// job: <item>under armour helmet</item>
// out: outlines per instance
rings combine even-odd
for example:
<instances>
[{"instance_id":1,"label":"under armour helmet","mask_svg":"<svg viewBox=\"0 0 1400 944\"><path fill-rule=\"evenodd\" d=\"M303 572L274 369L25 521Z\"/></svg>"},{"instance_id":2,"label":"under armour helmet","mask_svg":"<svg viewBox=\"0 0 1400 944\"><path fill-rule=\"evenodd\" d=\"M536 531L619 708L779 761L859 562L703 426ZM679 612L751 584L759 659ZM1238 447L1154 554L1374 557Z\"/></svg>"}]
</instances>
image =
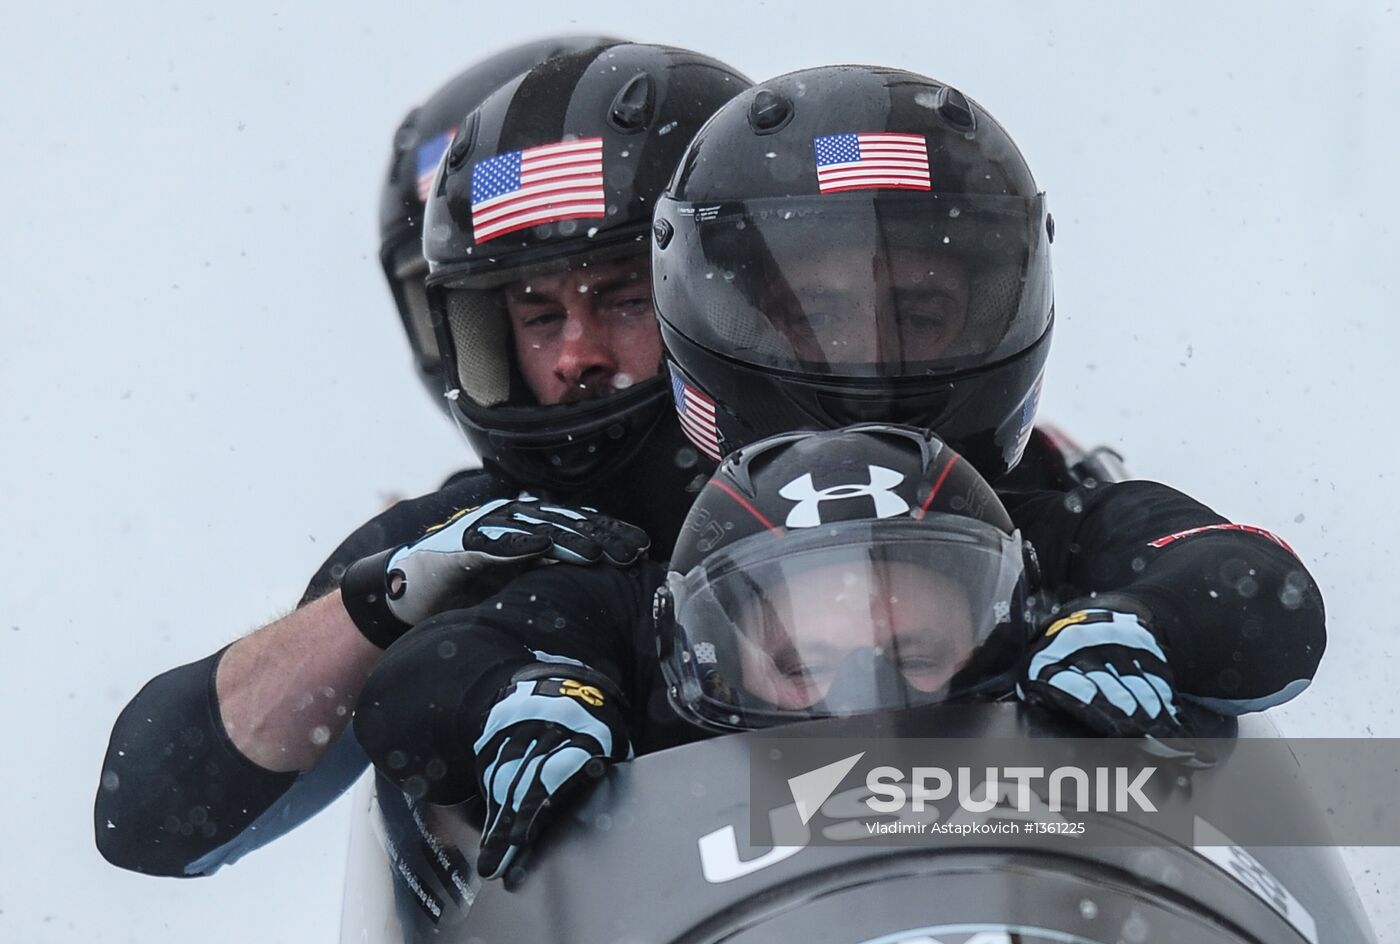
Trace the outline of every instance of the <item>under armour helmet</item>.
<instances>
[{"instance_id":1,"label":"under armour helmet","mask_svg":"<svg viewBox=\"0 0 1400 944\"><path fill-rule=\"evenodd\" d=\"M637 460L647 442L671 430L670 454L658 460L669 467L692 452L676 429L659 357L655 373L599 397L570 403L541 404L523 381L500 291L504 284L615 258L632 257L649 277L648 236L653 207L691 137L717 108L751 84L744 76L718 61L684 49L620 43L553 58L497 90L459 127L427 203L423 249L431 270L426 285L447 377L451 412L483 460L528 486L579 493Z\"/></svg>"},{"instance_id":2,"label":"under armour helmet","mask_svg":"<svg viewBox=\"0 0 1400 944\"><path fill-rule=\"evenodd\" d=\"M1034 562L995 492L973 467L932 433L912 427L866 424L838 430L784 433L744 447L726 459L691 508L653 608L662 663L672 704L688 721L711 729L737 730L819 717L1005 694L1035 624L1030 594Z\"/></svg>"},{"instance_id":3,"label":"under armour helmet","mask_svg":"<svg viewBox=\"0 0 1400 944\"><path fill-rule=\"evenodd\" d=\"M413 354L415 371L435 403L446 412L440 356L435 332L429 316L424 288L427 265L423 257L421 225L425 200L438 165L463 117L479 106L488 95L510 79L551 58L615 40L604 37L563 36L544 39L516 46L484 59L454 77L419 106L407 114L394 135L388 173L380 195L380 259Z\"/></svg>"},{"instance_id":4,"label":"under armour helmet","mask_svg":"<svg viewBox=\"0 0 1400 944\"><path fill-rule=\"evenodd\" d=\"M1016 465L1032 427L1054 317L1049 253L1052 224L1028 166L1009 134L980 105L944 83L907 72L863 66L838 66L795 72L762 84L727 103L693 140L657 209L653 245L654 296L672 369L680 418L696 446L713 459L756 438L784 430L834 427L861 421L897 422L935 429L989 478Z\"/></svg>"}]
</instances>

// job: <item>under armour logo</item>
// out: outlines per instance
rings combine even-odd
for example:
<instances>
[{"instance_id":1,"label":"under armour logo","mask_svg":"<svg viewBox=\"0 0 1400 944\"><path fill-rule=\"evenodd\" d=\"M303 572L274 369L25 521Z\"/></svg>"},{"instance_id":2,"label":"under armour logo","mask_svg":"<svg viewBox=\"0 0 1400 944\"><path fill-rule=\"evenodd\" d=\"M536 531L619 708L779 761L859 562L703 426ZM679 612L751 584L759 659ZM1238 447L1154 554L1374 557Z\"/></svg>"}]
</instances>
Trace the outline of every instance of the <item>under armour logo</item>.
<instances>
[{"instance_id":1,"label":"under armour logo","mask_svg":"<svg viewBox=\"0 0 1400 944\"><path fill-rule=\"evenodd\" d=\"M905 480L904 474L882 467L868 465L869 480L868 484L846 484L831 486L817 491L811 476L808 472L779 489L779 496L798 503L788 514L785 523L790 528L816 527L823 524L820 508L822 501L862 497L869 497L874 504L876 518L886 518L900 515L910 511L909 503L891 490Z\"/></svg>"}]
</instances>

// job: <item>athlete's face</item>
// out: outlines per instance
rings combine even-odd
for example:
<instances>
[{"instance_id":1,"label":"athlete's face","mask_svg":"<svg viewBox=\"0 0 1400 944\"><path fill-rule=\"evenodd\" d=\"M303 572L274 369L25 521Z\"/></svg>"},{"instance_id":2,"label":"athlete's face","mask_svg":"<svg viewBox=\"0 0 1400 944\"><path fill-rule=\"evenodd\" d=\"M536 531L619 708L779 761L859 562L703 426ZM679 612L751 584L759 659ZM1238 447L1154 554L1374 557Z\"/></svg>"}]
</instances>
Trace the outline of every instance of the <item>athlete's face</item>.
<instances>
[{"instance_id":1,"label":"athlete's face","mask_svg":"<svg viewBox=\"0 0 1400 944\"><path fill-rule=\"evenodd\" d=\"M510 283L503 289L518 366L540 404L551 405L605 396L656 375L661 364L662 348L652 302L649 257L643 255L626 259L593 263L569 270Z\"/></svg>"},{"instance_id":2,"label":"athlete's face","mask_svg":"<svg viewBox=\"0 0 1400 944\"><path fill-rule=\"evenodd\" d=\"M780 594L770 594L762 605L753 604L746 613L741 654L742 683L746 689L766 701L788 709L806 709L826 696L843 668L849 672L871 663L855 656L877 656L896 666L908 684L919 691L934 692L944 686L973 651L974 628L967 593L954 579L916 564L899 561L880 561L854 565L833 562L796 573L787 579ZM874 680L855 678L856 685Z\"/></svg>"},{"instance_id":3,"label":"athlete's face","mask_svg":"<svg viewBox=\"0 0 1400 944\"><path fill-rule=\"evenodd\" d=\"M765 306L776 327L785 335L799 360L832 364L913 363L935 360L950 353L966 327L970 280L966 263L950 253L920 249L893 248L876 255L835 245L815 248L804 256L785 262L782 282L773 285Z\"/></svg>"}]
</instances>

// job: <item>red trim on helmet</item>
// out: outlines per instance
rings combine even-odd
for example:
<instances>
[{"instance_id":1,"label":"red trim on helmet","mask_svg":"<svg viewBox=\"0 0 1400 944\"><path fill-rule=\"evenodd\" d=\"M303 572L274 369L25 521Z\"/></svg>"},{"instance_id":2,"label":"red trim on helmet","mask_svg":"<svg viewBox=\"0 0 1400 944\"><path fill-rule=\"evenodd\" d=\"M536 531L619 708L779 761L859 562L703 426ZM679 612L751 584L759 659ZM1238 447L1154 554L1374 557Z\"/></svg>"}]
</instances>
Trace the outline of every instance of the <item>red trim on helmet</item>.
<instances>
[{"instance_id":1,"label":"red trim on helmet","mask_svg":"<svg viewBox=\"0 0 1400 944\"><path fill-rule=\"evenodd\" d=\"M960 457L958 454L954 453L949 461L934 484L930 493L920 507L920 513L926 513L933 500L941 488L952 469Z\"/></svg>"},{"instance_id":2,"label":"red trim on helmet","mask_svg":"<svg viewBox=\"0 0 1400 944\"><path fill-rule=\"evenodd\" d=\"M753 505L740 494L721 480L716 479L709 482L710 486L717 488L729 495L769 530L781 532L782 530L770 521Z\"/></svg>"}]
</instances>

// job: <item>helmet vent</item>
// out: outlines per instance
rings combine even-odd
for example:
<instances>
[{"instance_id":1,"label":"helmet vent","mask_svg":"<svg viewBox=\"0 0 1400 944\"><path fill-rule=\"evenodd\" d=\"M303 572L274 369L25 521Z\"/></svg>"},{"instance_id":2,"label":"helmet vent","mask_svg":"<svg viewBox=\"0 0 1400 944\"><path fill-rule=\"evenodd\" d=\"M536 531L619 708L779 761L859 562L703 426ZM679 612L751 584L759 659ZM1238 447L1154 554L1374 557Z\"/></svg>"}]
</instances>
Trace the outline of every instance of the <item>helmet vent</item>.
<instances>
[{"instance_id":1,"label":"helmet vent","mask_svg":"<svg viewBox=\"0 0 1400 944\"><path fill-rule=\"evenodd\" d=\"M757 134L764 135L774 133L787 125L793 119L794 107L787 97L767 89L759 89L755 95L749 113L749 122Z\"/></svg>"},{"instance_id":2,"label":"helmet vent","mask_svg":"<svg viewBox=\"0 0 1400 944\"><path fill-rule=\"evenodd\" d=\"M636 75L618 92L609 109L608 123L615 129L625 134L631 134L641 132L649 125L654 101L653 85L650 76L644 72Z\"/></svg>"},{"instance_id":3,"label":"helmet vent","mask_svg":"<svg viewBox=\"0 0 1400 944\"><path fill-rule=\"evenodd\" d=\"M479 115L475 111L463 119L450 148L447 161L447 170L451 172L460 169L465 162L475 146L479 121Z\"/></svg>"},{"instance_id":4,"label":"helmet vent","mask_svg":"<svg viewBox=\"0 0 1400 944\"><path fill-rule=\"evenodd\" d=\"M974 114L966 97L957 89L945 86L939 90L936 111L943 119L955 128L965 131L975 130L976 123Z\"/></svg>"}]
</instances>

